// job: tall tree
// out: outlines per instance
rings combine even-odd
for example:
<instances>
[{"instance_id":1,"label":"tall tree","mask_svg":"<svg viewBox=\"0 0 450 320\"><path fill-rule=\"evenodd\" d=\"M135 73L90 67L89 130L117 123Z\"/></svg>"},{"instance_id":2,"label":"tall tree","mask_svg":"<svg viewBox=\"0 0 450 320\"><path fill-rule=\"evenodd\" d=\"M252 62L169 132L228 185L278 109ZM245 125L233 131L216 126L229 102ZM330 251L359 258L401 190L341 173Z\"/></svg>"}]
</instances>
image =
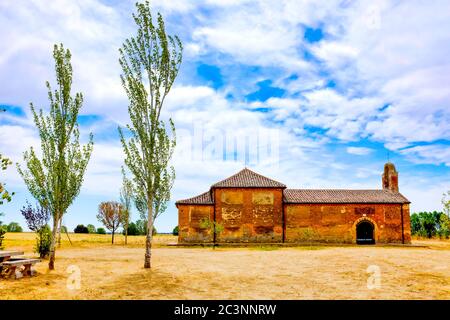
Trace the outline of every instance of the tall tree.
<instances>
[{"instance_id":1,"label":"tall tree","mask_svg":"<svg viewBox=\"0 0 450 320\"><path fill-rule=\"evenodd\" d=\"M112 232L112 244L114 244L114 237L115 233L121 224L123 218L122 216L124 211L121 204L113 201L103 202L99 205L97 217L98 221L102 223L106 228Z\"/></svg>"},{"instance_id":2,"label":"tall tree","mask_svg":"<svg viewBox=\"0 0 450 320\"><path fill-rule=\"evenodd\" d=\"M179 71L182 59L182 43L178 37L167 35L162 16L158 12L156 25L153 24L150 3L136 3L137 13L132 15L137 26L137 35L126 40L119 51L120 55L119 61L122 68L121 80L129 100L128 110L131 122L127 127L131 135L130 140L125 137L123 130L119 127L119 131L125 155L125 163L132 175L134 197L137 209L141 212L146 211L147 225L146 246L144 264L145 268L151 268L151 250L153 225L156 217L164 211L175 175L173 167L167 168L175 146L175 128L171 119L169 120L172 137L168 136L165 124L160 118L162 107Z\"/></svg>"},{"instance_id":3,"label":"tall tree","mask_svg":"<svg viewBox=\"0 0 450 320\"><path fill-rule=\"evenodd\" d=\"M27 169L23 169L17 164L19 172L26 184L30 193L34 196L41 206L48 209L53 219L52 241L50 251L49 270L54 269L55 259L55 246L60 223L67 210L79 193L82 184L85 171L93 149L93 136L91 132L87 145L81 146L79 141L80 135L77 121L78 115L83 103L83 97L82 93L76 93L75 97L71 97L72 77L71 53L60 44L54 46L53 55L55 62L56 79L58 89L52 91L50 84L46 82L51 111L45 116L41 108L38 113L31 102L30 106L35 124L39 132L41 143L42 159L39 158L32 147L23 154Z\"/></svg>"},{"instance_id":4,"label":"tall tree","mask_svg":"<svg viewBox=\"0 0 450 320\"><path fill-rule=\"evenodd\" d=\"M123 209L122 222L121 222L124 229L125 235L125 244L127 244L128 228L131 215L131 211L133 194L133 187L132 183L126 176L124 168L122 168L122 174L123 178L122 185L120 192L120 201L122 205Z\"/></svg>"}]
</instances>

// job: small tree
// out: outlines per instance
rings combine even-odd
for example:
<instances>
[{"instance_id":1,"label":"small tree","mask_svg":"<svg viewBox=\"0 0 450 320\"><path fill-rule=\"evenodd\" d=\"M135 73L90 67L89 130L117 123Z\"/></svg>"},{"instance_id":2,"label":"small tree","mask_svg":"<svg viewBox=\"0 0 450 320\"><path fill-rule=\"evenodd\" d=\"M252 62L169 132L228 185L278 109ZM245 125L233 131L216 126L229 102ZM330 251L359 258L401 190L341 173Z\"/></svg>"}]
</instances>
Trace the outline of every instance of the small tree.
<instances>
[{"instance_id":1,"label":"small tree","mask_svg":"<svg viewBox=\"0 0 450 320\"><path fill-rule=\"evenodd\" d=\"M100 227L101 228L97 228L97 234L102 234L102 235L106 234L106 230L105 229Z\"/></svg>"},{"instance_id":2,"label":"small tree","mask_svg":"<svg viewBox=\"0 0 450 320\"><path fill-rule=\"evenodd\" d=\"M214 250L217 242L217 236L221 234L224 230L224 226L216 221L212 221L209 217L207 218L203 218L200 222L200 228L208 230L211 235L212 233L213 239L213 248Z\"/></svg>"},{"instance_id":3,"label":"small tree","mask_svg":"<svg viewBox=\"0 0 450 320\"><path fill-rule=\"evenodd\" d=\"M74 233L83 233L88 234L89 232L88 228L82 224L78 224L74 230Z\"/></svg>"},{"instance_id":4,"label":"small tree","mask_svg":"<svg viewBox=\"0 0 450 320\"><path fill-rule=\"evenodd\" d=\"M96 233L96 229L94 225L90 224L88 224L87 227L88 233L92 234Z\"/></svg>"},{"instance_id":5,"label":"small tree","mask_svg":"<svg viewBox=\"0 0 450 320\"><path fill-rule=\"evenodd\" d=\"M179 227L177 226L173 229L172 233L174 236L178 236L179 232Z\"/></svg>"},{"instance_id":6,"label":"small tree","mask_svg":"<svg viewBox=\"0 0 450 320\"><path fill-rule=\"evenodd\" d=\"M51 240L51 232L49 227L47 224L50 218L50 214L48 210L38 205L34 208L29 204L25 206L20 210L23 217L25 218L28 228L36 233L37 237L36 252L39 253L40 257L44 258L48 257L50 248Z\"/></svg>"},{"instance_id":7,"label":"small tree","mask_svg":"<svg viewBox=\"0 0 450 320\"><path fill-rule=\"evenodd\" d=\"M122 220L123 220L122 216L124 211L122 206L120 203L113 201L103 202L99 205L97 218L99 222L101 222L106 228L112 232L112 244L114 244L114 237L115 233L121 224Z\"/></svg>"},{"instance_id":8,"label":"small tree","mask_svg":"<svg viewBox=\"0 0 450 320\"><path fill-rule=\"evenodd\" d=\"M7 232L18 233L23 232L23 230L19 223L15 222L12 222L8 224L7 228Z\"/></svg>"},{"instance_id":9,"label":"small tree","mask_svg":"<svg viewBox=\"0 0 450 320\"><path fill-rule=\"evenodd\" d=\"M131 216L131 210L133 194L133 186L131 180L127 179L124 168L122 168L122 174L123 178L122 187L120 191L120 201L123 208L123 212L122 219L121 223L124 229L125 240L125 244L127 244L128 229L129 223Z\"/></svg>"}]
</instances>

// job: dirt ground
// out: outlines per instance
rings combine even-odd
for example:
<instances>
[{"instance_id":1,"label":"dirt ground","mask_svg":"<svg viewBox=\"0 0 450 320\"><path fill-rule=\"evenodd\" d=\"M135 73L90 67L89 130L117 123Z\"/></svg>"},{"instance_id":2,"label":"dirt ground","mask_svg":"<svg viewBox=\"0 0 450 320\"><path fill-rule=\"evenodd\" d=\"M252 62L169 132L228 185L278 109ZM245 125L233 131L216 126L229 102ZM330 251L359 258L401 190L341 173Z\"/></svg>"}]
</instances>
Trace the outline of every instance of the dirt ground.
<instances>
[{"instance_id":1,"label":"dirt ground","mask_svg":"<svg viewBox=\"0 0 450 320\"><path fill-rule=\"evenodd\" d=\"M0 299L450 299L450 241L426 240L413 242L427 247L335 246L307 246L291 248L266 247L244 248L185 248L164 246L170 242L176 242L176 238L171 236L156 236L152 259L153 267L150 271L143 269L144 237L129 237L129 245L123 245L123 237L119 236L115 245L109 244L110 236L70 234L72 245L64 237L61 248L57 252L56 271L47 272L47 260L36 266L38 276L16 280L0 280ZM8 250L19 249L24 250L28 256L33 256L34 234L30 233L13 234L8 233L5 244Z\"/></svg>"}]
</instances>

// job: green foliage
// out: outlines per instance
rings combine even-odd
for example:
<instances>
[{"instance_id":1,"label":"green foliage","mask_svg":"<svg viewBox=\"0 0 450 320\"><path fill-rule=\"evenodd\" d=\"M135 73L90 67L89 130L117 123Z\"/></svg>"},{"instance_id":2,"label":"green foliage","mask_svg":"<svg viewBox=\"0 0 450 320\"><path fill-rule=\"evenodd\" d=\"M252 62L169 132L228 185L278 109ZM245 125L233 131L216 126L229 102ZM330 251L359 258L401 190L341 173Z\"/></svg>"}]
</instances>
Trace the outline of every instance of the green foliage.
<instances>
[{"instance_id":1,"label":"green foliage","mask_svg":"<svg viewBox=\"0 0 450 320\"><path fill-rule=\"evenodd\" d=\"M224 228L225 227L221 224L208 218L202 218L199 224L200 228L209 230L212 234L218 235L223 232ZM215 238L214 236L214 240L215 242Z\"/></svg>"},{"instance_id":2,"label":"green foliage","mask_svg":"<svg viewBox=\"0 0 450 320\"><path fill-rule=\"evenodd\" d=\"M90 224L87 225L88 233L95 234L97 230L96 229L94 225Z\"/></svg>"},{"instance_id":3,"label":"green foliage","mask_svg":"<svg viewBox=\"0 0 450 320\"><path fill-rule=\"evenodd\" d=\"M435 211L433 212L425 212L413 213L410 218L411 224L411 233L417 236L431 238L435 236L439 236L448 237L448 223L447 225L448 217L444 213Z\"/></svg>"},{"instance_id":4,"label":"green foliage","mask_svg":"<svg viewBox=\"0 0 450 320\"><path fill-rule=\"evenodd\" d=\"M131 236L138 235L146 235L147 233L147 221L142 219L140 220L135 221L137 222L130 222L128 228L128 235L133 235ZM153 225L153 230L152 235L158 234L157 233L157 231L155 227ZM122 233L125 234L125 231Z\"/></svg>"},{"instance_id":5,"label":"green foliage","mask_svg":"<svg viewBox=\"0 0 450 320\"><path fill-rule=\"evenodd\" d=\"M82 184L85 171L93 149L93 136L91 132L87 145L81 146L79 141L80 136L77 118L83 103L83 97L82 93L76 93L75 97L71 97L72 76L71 53L61 45L54 45L53 55L55 62L55 66L57 85L57 90L52 90L49 82L46 83L50 105L50 112L45 116L43 110L36 111L32 102L30 106L35 124L38 130L41 142L42 159L40 159L32 147L24 153L25 170L17 163L18 170L30 192L42 207L49 209L53 219L53 228L52 247L49 268L54 269L54 252L56 240L57 229L60 222L67 210L79 193Z\"/></svg>"},{"instance_id":6,"label":"green foliage","mask_svg":"<svg viewBox=\"0 0 450 320\"><path fill-rule=\"evenodd\" d=\"M38 236L36 240L36 243L35 252L39 254L41 259L42 258L48 258L50 252L50 248L52 240L52 233L50 228L47 224L37 231Z\"/></svg>"},{"instance_id":7,"label":"green foliage","mask_svg":"<svg viewBox=\"0 0 450 320\"><path fill-rule=\"evenodd\" d=\"M139 230L137 226L134 222L130 222L127 229L127 234L131 236L140 235L140 234ZM123 234L125 234L125 230L126 231L124 228Z\"/></svg>"},{"instance_id":8,"label":"green foliage","mask_svg":"<svg viewBox=\"0 0 450 320\"><path fill-rule=\"evenodd\" d=\"M178 236L179 232L179 226L177 226L173 229L172 233L174 236Z\"/></svg>"},{"instance_id":9,"label":"green foliage","mask_svg":"<svg viewBox=\"0 0 450 320\"><path fill-rule=\"evenodd\" d=\"M439 222L439 229L437 233L441 238L449 239L450 235L450 218L445 214L441 214Z\"/></svg>"},{"instance_id":10,"label":"green foliage","mask_svg":"<svg viewBox=\"0 0 450 320\"><path fill-rule=\"evenodd\" d=\"M106 234L106 230L105 229L100 227L101 228L97 228L97 234Z\"/></svg>"},{"instance_id":11,"label":"green foliage","mask_svg":"<svg viewBox=\"0 0 450 320\"><path fill-rule=\"evenodd\" d=\"M15 222L12 222L8 224L7 228L7 232L11 232L16 233L23 232L23 230L21 226L20 227L19 223Z\"/></svg>"},{"instance_id":12,"label":"green foliage","mask_svg":"<svg viewBox=\"0 0 450 320\"><path fill-rule=\"evenodd\" d=\"M14 192L11 193L6 190L5 185L5 184L0 181L0 205L4 204L5 201L9 203L12 199L13 194L14 196ZM2 171L6 170L8 166L12 164L12 163L9 159L4 157L0 154L0 170Z\"/></svg>"},{"instance_id":13,"label":"green foliage","mask_svg":"<svg viewBox=\"0 0 450 320\"><path fill-rule=\"evenodd\" d=\"M89 233L89 231L87 227L82 224L78 224L74 230L74 233L85 233L85 234Z\"/></svg>"},{"instance_id":14,"label":"green foliage","mask_svg":"<svg viewBox=\"0 0 450 320\"><path fill-rule=\"evenodd\" d=\"M64 226L61 226L60 232L63 233L67 233L68 231L67 227L63 225Z\"/></svg>"},{"instance_id":15,"label":"green foliage","mask_svg":"<svg viewBox=\"0 0 450 320\"><path fill-rule=\"evenodd\" d=\"M160 118L161 110L165 100L176 78L182 59L182 44L178 36L170 36L166 34L163 17L158 13L156 26L153 22L150 5L147 0L145 3L136 3L137 13L132 15L137 26L137 35L126 40L119 52L120 56L119 61L122 69L121 80L129 101L128 111L132 125L126 125L131 137L127 140L123 131L119 126L119 132L125 155L125 163L132 175L133 189L133 196L136 207L140 213L142 218L146 218L152 227L156 218L166 210L175 176L174 168L168 166L175 146L175 128L173 122L169 119L172 138L167 135L165 123ZM145 268L150 268L151 234L146 242Z\"/></svg>"}]
</instances>

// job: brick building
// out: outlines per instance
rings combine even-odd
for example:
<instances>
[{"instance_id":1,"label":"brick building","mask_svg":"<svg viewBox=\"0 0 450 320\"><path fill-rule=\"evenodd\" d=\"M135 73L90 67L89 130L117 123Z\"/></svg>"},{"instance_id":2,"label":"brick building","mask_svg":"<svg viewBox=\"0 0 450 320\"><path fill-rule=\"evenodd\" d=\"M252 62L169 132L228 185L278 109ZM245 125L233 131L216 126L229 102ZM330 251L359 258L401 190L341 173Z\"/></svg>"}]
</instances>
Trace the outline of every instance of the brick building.
<instances>
[{"instance_id":1,"label":"brick building","mask_svg":"<svg viewBox=\"0 0 450 320\"><path fill-rule=\"evenodd\" d=\"M175 202L179 213L179 243L216 243L227 242L288 243L319 242L342 243L411 243L409 202L398 190L398 173L392 163L386 163L382 176L382 189L372 190L289 189L283 184L263 176L248 169L244 169L234 175L211 186L210 190L195 197ZM215 227L222 232L213 232Z\"/></svg>"}]
</instances>

